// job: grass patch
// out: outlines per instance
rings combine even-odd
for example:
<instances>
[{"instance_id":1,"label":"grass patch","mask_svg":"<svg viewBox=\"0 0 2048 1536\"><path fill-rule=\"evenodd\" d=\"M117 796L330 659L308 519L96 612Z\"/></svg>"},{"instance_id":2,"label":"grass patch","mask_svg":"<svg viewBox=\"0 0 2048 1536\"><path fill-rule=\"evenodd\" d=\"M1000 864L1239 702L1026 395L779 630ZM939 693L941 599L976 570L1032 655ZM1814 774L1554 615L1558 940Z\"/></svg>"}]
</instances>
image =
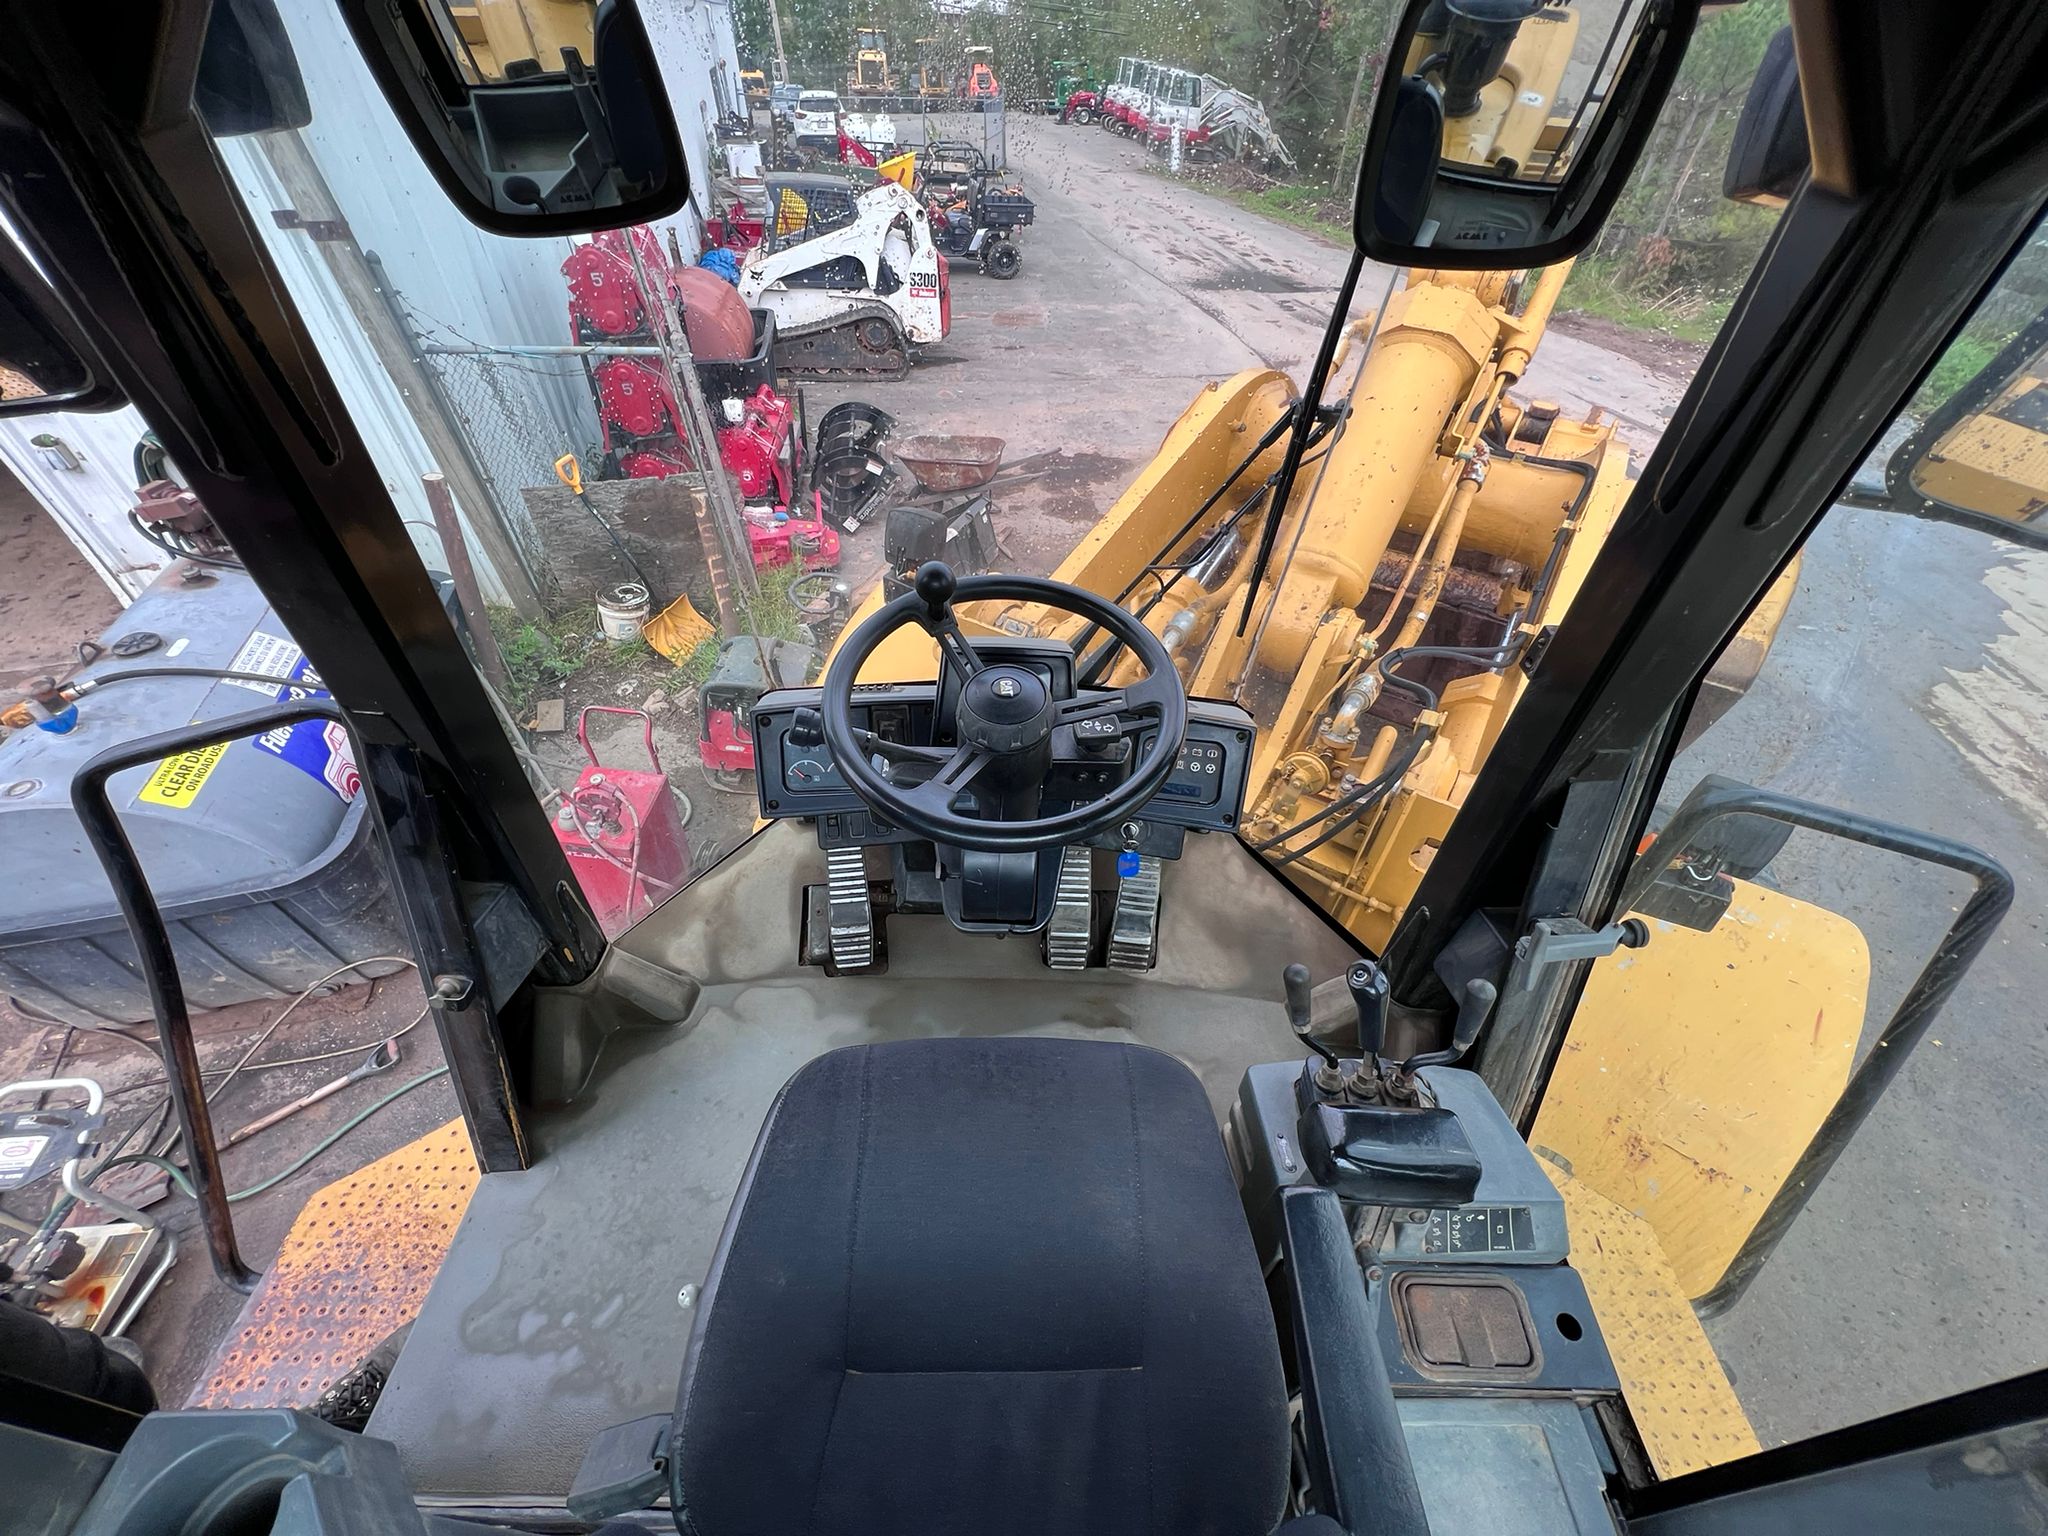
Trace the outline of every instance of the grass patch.
<instances>
[{"instance_id":1,"label":"grass patch","mask_svg":"<svg viewBox=\"0 0 2048 1536\"><path fill-rule=\"evenodd\" d=\"M1991 364L2000 349L1999 341L1964 332L1947 348L1917 392L1908 410L1923 417L1937 408Z\"/></svg>"},{"instance_id":2,"label":"grass patch","mask_svg":"<svg viewBox=\"0 0 2048 1536\"><path fill-rule=\"evenodd\" d=\"M798 641L805 639L799 607L791 598L791 589L806 573L800 562L791 561L786 564L757 570L757 591L750 596L741 596L737 598L742 633L783 640Z\"/></svg>"},{"instance_id":3,"label":"grass patch","mask_svg":"<svg viewBox=\"0 0 2048 1536\"><path fill-rule=\"evenodd\" d=\"M1294 183L1276 183L1261 187L1237 185L1215 176L1198 173L1187 178L1201 190L1261 216L1327 238L1347 238L1350 230L1350 206L1348 197L1331 197L1323 188Z\"/></svg>"},{"instance_id":4,"label":"grass patch","mask_svg":"<svg viewBox=\"0 0 2048 1536\"><path fill-rule=\"evenodd\" d=\"M671 694L693 687L701 689L710 679L718 658L721 642L717 637L711 637L700 642L685 661L677 665L671 674L664 678L662 686Z\"/></svg>"},{"instance_id":5,"label":"grass patch","mask_svg":"<svg viewBox=\"0 0 2048 1536\"><path fill-rule=\"evenodd\" d=\"M505 662L511 695L505 702L517 719L530 719L537 701L558 691L593 660L595 614L573 609L556 620L524 621L511 608L491 608L488 616Z\"/></svg>"},{"instance_id":6,"label":"grass patch","mask_svg":"<svg viewBox=\"0 0 2048 1536\"><path fill-rule=\"evenodd\" d=\"M1571 269L1557 307L1596 316L1632 330L1649 331L1700 345L1709 344L1725 322L1735 294L1632 276L1622 263L1596 257L1584 257Z\"/></svg>"}]
</instances>

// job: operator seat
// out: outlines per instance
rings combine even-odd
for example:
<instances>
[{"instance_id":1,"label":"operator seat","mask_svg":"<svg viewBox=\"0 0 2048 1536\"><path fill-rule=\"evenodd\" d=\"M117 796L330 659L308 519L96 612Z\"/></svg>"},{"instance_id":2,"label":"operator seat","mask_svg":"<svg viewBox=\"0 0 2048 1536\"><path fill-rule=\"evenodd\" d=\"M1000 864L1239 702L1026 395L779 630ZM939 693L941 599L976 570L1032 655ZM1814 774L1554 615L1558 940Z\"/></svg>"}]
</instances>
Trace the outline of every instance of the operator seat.
<instances>
[{"instance_id":1,"label":"operator seat","mask_svg":"<svg viewBox=\"0 0 2048 1536\"><path fill-rule=\"evenodd\" d=\"M1126 1044L1038 1038L939 1038L843 1048L811 1061L784 1087L762 1128L713 1260L680 1384L669 1461L674 1517L683 1536L1264 1536L1281 1517L1289 1464L1288 1416L1275 1322L1207 1098L1197 1078L1173 1056Z\"/></svg>"}]
</instances>

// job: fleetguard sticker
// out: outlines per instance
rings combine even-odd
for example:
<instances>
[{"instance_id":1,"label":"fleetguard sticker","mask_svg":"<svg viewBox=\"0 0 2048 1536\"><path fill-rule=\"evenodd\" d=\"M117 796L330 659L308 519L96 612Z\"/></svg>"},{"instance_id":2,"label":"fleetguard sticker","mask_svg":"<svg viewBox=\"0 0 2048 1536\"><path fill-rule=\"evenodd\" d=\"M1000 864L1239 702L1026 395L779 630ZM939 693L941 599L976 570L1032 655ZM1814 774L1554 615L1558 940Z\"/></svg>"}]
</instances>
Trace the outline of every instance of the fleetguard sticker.
<instances>
[{"instance_id":1,"label":"fleetguard sticker","mask_svg":"<svg viewBox=\"0 0 2048 1536\"><path fill-rule=\"evenodd\" d=\"M228 748L229 742L220 742L162 759L138 795L140 801L180 810L189 809Z\"/></svg>"}]
</instances>

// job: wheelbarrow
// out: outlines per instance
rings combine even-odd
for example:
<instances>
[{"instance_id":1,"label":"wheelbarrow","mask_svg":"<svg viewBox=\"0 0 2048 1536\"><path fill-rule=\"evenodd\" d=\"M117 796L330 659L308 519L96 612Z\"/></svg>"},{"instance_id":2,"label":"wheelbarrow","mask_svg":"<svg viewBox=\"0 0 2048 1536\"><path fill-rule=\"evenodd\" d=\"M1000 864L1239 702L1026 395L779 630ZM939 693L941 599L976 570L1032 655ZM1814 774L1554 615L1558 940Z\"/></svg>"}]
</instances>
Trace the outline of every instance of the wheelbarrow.
<instances>
[{"instance_id":1,"label":"wheelbarrow","mask_svg":"<svg viewBox=\"0 0 2048 1536\"><path fill-rule=\"evenodd\" d=\"M909 469L923 491L938 494L958 493L986 485L994 478L1004 456L1005 440L996 437L968 435L920 434L891 441L890 452Z\"/></svg>"}]
</instances>

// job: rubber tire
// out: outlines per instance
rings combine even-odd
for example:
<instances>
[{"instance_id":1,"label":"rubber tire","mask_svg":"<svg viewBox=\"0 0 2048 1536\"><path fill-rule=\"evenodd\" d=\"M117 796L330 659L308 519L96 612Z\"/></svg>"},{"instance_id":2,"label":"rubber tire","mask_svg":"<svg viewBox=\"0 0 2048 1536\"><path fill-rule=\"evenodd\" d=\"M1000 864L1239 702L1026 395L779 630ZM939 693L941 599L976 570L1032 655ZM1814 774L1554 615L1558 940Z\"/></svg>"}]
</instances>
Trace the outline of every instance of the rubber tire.
<instances>
[{"instance_id":1,"label":"rubber tire","mask_svg":"<svg viewBox=\"0 0 2048 1536\"><path fill-rule=\"evenodd\" d=\"M1070 120L1077 125L1084 127L1088 126L1095 121L1091 108L1080 108L1072 112Z\"/></svg>"},{"instance_id":2,"label":"rubber tire","mask_svg":"<svg viewBox=\"0 0 2048 1536\"><path fill-rule=\"evenodd\" d=\"M1023 259L1022 251L1007 239L994 243L983 255L983 272L993 279L1005 280L1014 279L1021 270Z\"/></svg>"}]
</instances>

